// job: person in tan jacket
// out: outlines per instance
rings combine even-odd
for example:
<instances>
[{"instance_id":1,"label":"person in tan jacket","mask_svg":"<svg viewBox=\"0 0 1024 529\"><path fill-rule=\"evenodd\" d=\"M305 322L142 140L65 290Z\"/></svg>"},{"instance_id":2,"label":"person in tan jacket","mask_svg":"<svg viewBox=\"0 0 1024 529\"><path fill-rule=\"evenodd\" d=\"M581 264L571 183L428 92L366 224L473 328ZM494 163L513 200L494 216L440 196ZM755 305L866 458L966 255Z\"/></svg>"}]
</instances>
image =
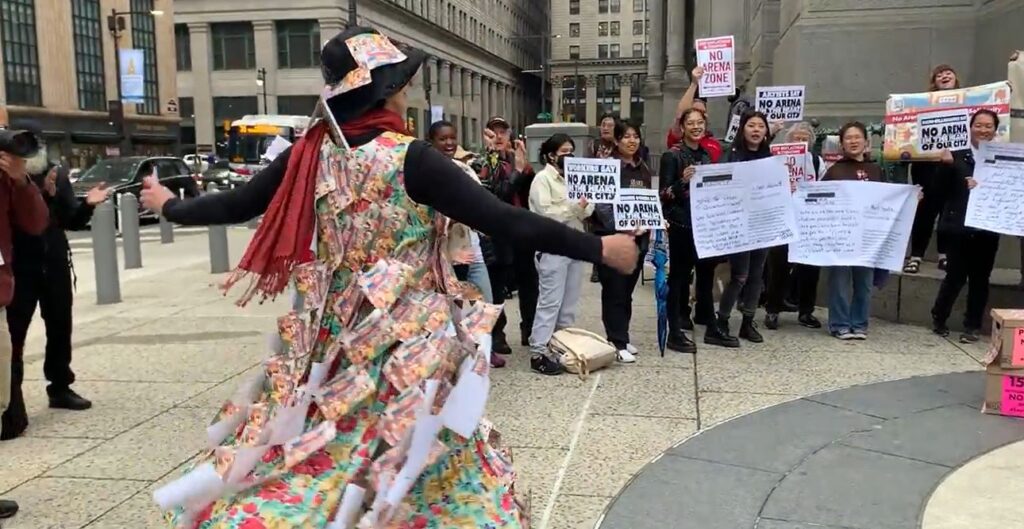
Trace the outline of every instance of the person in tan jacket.
<instances>
[{"instance_id":1,"label":"person in tan jacket","mask_svg":"<svg viewBox=\"0 0 1024 529\"><path fill-rule=\"evenodd\" d=\"M585 263L553 254L537 253L534 259L539 279L539 295L530 338L531 366L533 370L545 375L556 375L562 372L561 364L549 356L548 344L555 331L571 326L575 323L576 311L581 292ZM573 201L568 198L564 173L564 160L574 155L575 147L573 140L565 134L555 134L543 143L540 149L540 158L547 164L536 176L530 188L529 199L530 210L558 221L579 230L584 230L584 221L593 214L594 206L583 200Z\"/></svg>"}]
</instances>

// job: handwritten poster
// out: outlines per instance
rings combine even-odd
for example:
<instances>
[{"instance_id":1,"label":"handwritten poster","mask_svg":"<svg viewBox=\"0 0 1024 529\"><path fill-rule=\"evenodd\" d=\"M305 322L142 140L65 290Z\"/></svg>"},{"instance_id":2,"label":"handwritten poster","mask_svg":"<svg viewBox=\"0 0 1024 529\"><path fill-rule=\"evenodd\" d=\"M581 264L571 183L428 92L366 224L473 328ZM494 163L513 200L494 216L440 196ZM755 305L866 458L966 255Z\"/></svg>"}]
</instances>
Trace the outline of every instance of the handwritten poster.
<instances>
[{"instance_id":1,"label":"handwritten poster","mask_svg":"<svg viewBox=\"0 0 1024 529\"><path fill-rule=\"evenodd\" d=\"M821 266L859 266L901 271L917 204L918 187L911 185L856 181L804 182L798 185L795 200L799 240L789 246L790 262Z\"/></svg>"},{"instance_id":2,"label":"handwritten poster","mask_svg":"<svg viewBox=\"0 0 1024 529\"><path fill-rule=\"evenodd\" d=\"M617 231L638 230L652 230L664 228L664 217L662 212L661 201L657 190L637 188L620 189L618 196L613 205L615 223Z\"/></svg>"},{"instance_id":3,"label":"handwritten poster","mask_svg":"<svg viewBox=\"0 0 1024 529\"><path fill-rule=\"evenodd\" d=\"M700 80L699 92L701 97L710 97L731 96L735 94L736 81L735 76L735 44L733 36L696 39L697 62L704 69L704 73Z\"/></svg>"},{"instance_id":4,"label":"handwritten poster","mask_svg":"<svg viewBox=\"0 0 1024 529\"><path fill-rule=\"evenodd\" d=\"M790 187L788 171L778 158L772 157L756 161L698 166L695 175L690 181L691 215L696 249L700 258L713 257L792 243L797 238L796 217Z\"/></svg>"},{"instance_id":5,"label":"handwritten poster","mask_svg":"<svg viewBox=\"0 0 1024 529\"><path fill-rule=\"evenodd\" d=\"M787 143L771 145L771 151L774 156L779 157L788 170L790 182L795 183L803 181L814 181L816 177L814 170L813 162L810 157L814 155L809 152L809 147L807 143L799 142L797 143Z\"/></svg>"},{"instance_id":6,"label":"handwritten poster","mask_svg":"<svg viewBox=\"0 0 1024 529\"><path fill-rule=\"evenodd\" d=\"M1024 377L1008 375L1004 375L1001 394L1000 413L1004 415L1020 417L1024 417Z\"/></svg>"},{"instance_id":7,"label":"handwritten poster","mask_svg":"<svg viewBox=\"0 0 1024 529\"><path fill-rule=\"evenodd\" d=\"M1024 144L1001 144L986 142L980 146L973 177L977 182L977 186L970 192L965 219L965 225L970 227L1008 235L1024 236Z\"/></svg>"},{"instance_id":8,"label":"handwritten poster","mask_svg":"<svg viewBox=\"0 0 1024 529\"><path fill-rule=\"evenodd\" d=\"M957 109L923 113L918 115L918 152L929 154L944 150L955 151L966 150L970 148L970 140L969 125L970 115L966 109Z\"/></svg>"},{"instance_id":9,"label":"handwritten poster","mask_svg":"<svg viewBox=\"0 0 1024 529\"><path fill-rule=\"evenodd\" d=\"M574 158L565 158L565 174L568 199L572 202L577 202L581 199L586 199L588 203L599 204L613 204L618 194L620 186L621 165L618 159Z\"/></svg>"},{"instance_id":10,"label":"handwritten poster","mask_svg":"<svg viewBox=\"0 0 1024 529\"><path fill-rule=\"evenodd\" d=\"M770 122L779 121L784 122L799 121L803 120L805 96L805 86L770 86L766 87L757 87L756 98L756 109L766 115Z\"/></svg>"}]
</instances>

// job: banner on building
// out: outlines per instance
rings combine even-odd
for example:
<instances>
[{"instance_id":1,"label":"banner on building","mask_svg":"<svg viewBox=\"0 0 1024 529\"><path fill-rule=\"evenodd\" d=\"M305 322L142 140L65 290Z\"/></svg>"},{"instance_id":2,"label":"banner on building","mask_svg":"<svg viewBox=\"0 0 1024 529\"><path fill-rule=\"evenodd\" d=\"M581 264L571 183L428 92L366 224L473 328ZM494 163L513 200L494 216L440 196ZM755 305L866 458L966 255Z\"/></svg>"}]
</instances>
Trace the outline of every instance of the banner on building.
<instances>
[{"instance_id":1,"label":"banner on building","mask_svg":"<svg viewBox=\"0 0 1024 529\"><path fill-rule=\"evenodd\" d=\"M122 98L123 103L141 104L145 102L144 63L144 54L143 50L137 49L119 49L120 73L120 79Z\"/></svg>"},{"instance_id":2,"label":"banner on building","mask_svg":"<svg viewBox=\"0 0 1024 529\"><path fill-rule=\"evenodd\" d=\"M940 158L941 150L933 152L921 152L922 141L919 120L920 115L943 111L963 110L969 115L982 108L996 112L1000 118L1000 125L996 133L995 141L1005 142L1010 140L1010 104L1011 92L1009 84L1005 81L983 85L944 91L907 94L893 94L887 99L885 121L885 135L883 151L884 158L891 161L908 160L934 160Z\"/></svg>"},{"instance_id":3,"label":"banner on building","mask_svg":"<svg viewBox=\"0 0 1024 529\"><path fill-rule=\"evenodd\" d=\"M805 86L767 86L765 87L757 87L756 94L756 109L766 115L770 122L791 122L803 120L805 97Z\"/></svg>"},{"instance_id":4,"label":"banner on building","mask_svg":"<svg viewBox=\"0 0 1024 529\"><path fill-rule=\"evenodd\" d=\"M697 62L705 71L700 81L699 91L701 97L712 97L731 96L735 94L736 83L735 68L735 41L733 36L696 39Z\"/></svg>"}]
</instances>

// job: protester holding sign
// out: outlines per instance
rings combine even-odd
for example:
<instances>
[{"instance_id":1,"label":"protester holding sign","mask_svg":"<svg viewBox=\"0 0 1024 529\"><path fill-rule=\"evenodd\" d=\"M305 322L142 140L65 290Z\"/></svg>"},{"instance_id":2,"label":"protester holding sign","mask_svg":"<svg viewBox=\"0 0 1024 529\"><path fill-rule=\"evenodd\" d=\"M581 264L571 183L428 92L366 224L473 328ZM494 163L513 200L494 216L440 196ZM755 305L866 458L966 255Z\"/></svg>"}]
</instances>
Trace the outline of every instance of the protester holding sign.
<instances>
[{"instance_id":1,"label":"protester holding sign","mask_svg":"<svg viewBox=\"0 0 1024 529\"><path fill-rule=\"evenodd\" d=\"M691 73L691 83L677 105L675 120L667 135L667 147L671 149L677 147L684 138L684 133L679 125L684 112L692 108L699 111L708 119L708 111L705 99L696 96L697 90L704 71L701 66L697 66ZM712 163L717 163L723 152L722 146L707 126L705 126L705 131L700 140L700 146L709 154Z\"/></svg>"},{"instance_id":2,"label":"protester holding sign","mask_svg":"<svg viewBox=\"0 0 1024 529\"><path fill-rule=\"evenodd\" d=\"M617 348L619 363L635 363L637 350L630 342L629 329L632 312L632 296L643 267L643 261L649 245L650 233L645 233L635 239L641 256L637 267L631 274L623 274L612 268L603 266L599 267L599 277L602 288L601 298L602 304L602 318L608 340ZM620 188L651 189L652 181L651 171L641 156L642 137L640 129L637 125L621 122L616 126L615 133L618 149L616 156L621 165ZM612 234L617 233L613 203L600 203L595 208L595 232L601 234Z\"/></svg>"},{"instance_id":3,"label":"protester holding sign","mask_svg":"<svg viewBox=\"0 0 1024 529\"><path fill-rule=\"evenodd\" d=\"M734 348L739 346L739 340L730 334L729 319L734 308L738 306L742 316L742 323L737 336L754 343L762 343L763 339L754 321L756 311L763 288L764 267L768 252L767 248L763 248L731 255L727 258L730 264L730 278L720 297L717 321L713 324L708 326L705 335L705 343ZM742 116L740 124L740 135L729 152L727 162L742 162L762 159L771 157L769 127L768 120L764 114L754 111L749 111Z\"/></svg>"},{"instance_id":4,"label":"protester holding sign","mask_svg":"<svg viewBox=\"0 0 1024 529\"><path fill-rule=\"evenodd\" d=\"M697 321L705 325L711 324L714 320L713 291L714 269L718 259L699 260L694 242L691 218L689 184L697 166L712 163L710 155L701 144L707 125L705 114L697 109L690 109L682 113L679 124L685 133L680 144L662 155L659 174L659 185L668 224L669 253L672 261L669 269L667 307L669 325L668 348L678 352L691 353L697 350L696 344L685 334L685 330L694 330L694 321L691 317L690 299L690 281L695 269L697 303L695 309Z\"/></svg>"},{"instance_id":5,"label":"protester holding sign","mask_svg":"<svg viewBox=\"0 0 1024 529\"><path fill-rule=\"evenodd\" d=\"M971 150L943 153L943 168L949 177L951 192L939 222L939 232L946 234L949 248L947 273L941 285L932 310L933 331L940 336L948 336L949 332L946 322L964 285L969 288L963 323L964 330L960 337L961 343L973 343L978 341L985 308L988 301L990 277L994 266L999 244L999 234L965 226L970 191L977 184L973 178L980 143L992 140L999 125L999 116L990 110L982 109L971 115Z\"/></svg>"},{"instance_id":6,"label":"protester holding sign","mask_svg":"<svg viewBox=\"0 0 1024 529\"><path fill-rule=\"evenodd\" d=\"M874 269L860 266L832 266L827 268L829 274L828 291L828 304L829 310L828 329L833 336L842 340L863 340L867 338L868 322L870 311L871 292L874 276ZM882 178L881 167L867 158L868 139L866 127L861 122L849 122L842 127L839 134L844 157L829 168L823 177L822 181L840 180L881 182ZM852 285L852 300L849 293Z\"/></svg>"}]
</instances>

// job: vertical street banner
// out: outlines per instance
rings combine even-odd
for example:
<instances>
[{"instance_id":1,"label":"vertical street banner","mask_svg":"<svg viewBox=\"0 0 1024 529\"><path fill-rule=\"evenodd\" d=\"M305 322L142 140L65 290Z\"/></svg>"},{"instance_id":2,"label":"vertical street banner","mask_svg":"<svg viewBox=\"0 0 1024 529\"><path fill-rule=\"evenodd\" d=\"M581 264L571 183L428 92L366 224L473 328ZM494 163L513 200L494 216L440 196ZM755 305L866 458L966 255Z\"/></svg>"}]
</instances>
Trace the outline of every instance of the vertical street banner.
<instances>
[{"instance_id":1,"label":"vertical street banner","mask_svg":"<svg viewBox=\"0 0 1024 529\"><path fill-rule=\"evenodd\" d=\"M805 99L805 86L769 86L756 88L756 109L766 115L770 122L794 122L803 120Z\"/></svg>"},{"instance_id":2,"label":"vertical street banner","mask_svg":"<svg viewBox=\"0 0 1024 529\"><path fill-rule=\"evenodd\" d=\"M814 155L809 152L808 143L798 142L796 143L789 143L775 144L771 145L771 152L775 157L780 158L782 162L787 168L791 184L795 184L802 181L813 181L817 178L814 172L813 162L809 158Z\"/></svg>"},{"instance_id":3,"label":"vertical street banner","mask_svg":"<svg viewBox=\"0 0 1024 529\"><path fill-rule=\"evenodd\" d=\"M921 138L920 118L922 114L928 114L944 111L962 110L969 116L980 109L987 109L996 113L1000 119L1000 125L996 132L995 141L1002 142L1010 141L1010 126L1011 90L1008 82L1003 81L989 84L943 91L890 95L886 103L885 130L883 153L884 159L892 161L925 160L937 160L941 155L941 150L922 152L920 147L929 141Z\"/></svg>"},{"instance_id":4,"label":"vertical street banner","mask_svg":"<svg viewBox=\"0 0 1024 529\"><path fill-rule=\"evenodd\" d=\"M137 49L119 49L120 72L119 73L122 96L122 102L126 103L141 104L145 102L144 70L144 54L143 50Z\"/></svg>"},{"instance_id":5,"label":"vertical street banner","mask_svg":"<svg viewBox=\"0 0 1024 529\"><path fill-rule=\"evenodd\" d=\"M621 162L617 159L575 158L565 158L565 174L567 193L567 198L574 203L582 199L593 204L613 204L618 196L620 190L621 168Z\"/></svg>"},{"instance_id":6,"label":"vertical street banner","mask_svg":"<svg viewBox=\"0 0 1024 529\"><path fill-rule=\"evenodd\" d=\"M731 96L735 94L736 83L735 72L735 41L733 36L696 39L697 63L705 70L700 82L699 91L700 97L714 97Z\"/></svg>"},{"instance_id":7,"label":"vertical street banner","mask_svg":"<svg viewBox=\"0 0 1024 529\"><path fill-rule=\"evenodd\" d=\"M642 230L653 230L664 229L665 225L659 194L657 190L649 189L629 188L620 190L613 205L614 217L617 231Z\"/></svg>"},{"instance_id":8,"label":"vertical street banner","mask_svg":"<svg viewBox=\"0 0 1024 529\"><path fill-rule=\"evenodd\" d=\"M967 109L957 109L923 113L918 115L918 141L917 150L923 154L929 154L945 150L954 151L966 150L970 148L970 141L969 124L970 116Z\"/></svg>"}]
</instances>

